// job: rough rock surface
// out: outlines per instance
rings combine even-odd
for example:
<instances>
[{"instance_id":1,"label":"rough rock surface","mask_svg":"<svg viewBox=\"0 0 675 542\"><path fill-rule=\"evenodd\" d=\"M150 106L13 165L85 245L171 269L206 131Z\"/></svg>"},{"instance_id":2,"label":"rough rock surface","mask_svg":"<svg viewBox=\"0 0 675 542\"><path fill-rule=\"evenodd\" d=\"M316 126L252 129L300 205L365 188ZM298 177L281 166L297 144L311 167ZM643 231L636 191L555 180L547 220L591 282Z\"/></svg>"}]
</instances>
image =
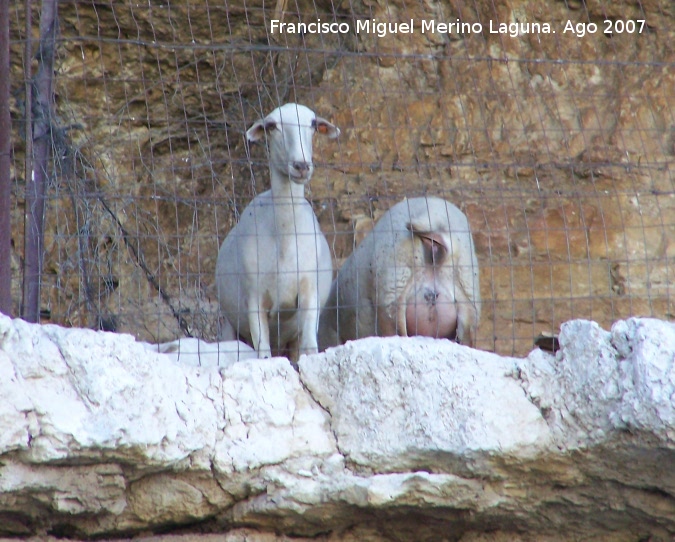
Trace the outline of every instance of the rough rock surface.
<instances>
[{"instance_id":1,"label":"rough rock surface","mask_svg":"<svg viewBox=\"0 0 675 542\"><path fill-rule=\"evenodd\" d=\"M99 2L59 1L60 39L57 53L54 146L59 158L48 192L42 307L53 323L130 332L143 341L165 342L186 334L213 340L217 326L214 268L219 245L253 195L268 187L266 159L261 147L246 153L243 134L248 125L282 101L299 100L333 121L344 131L337 146L320 144L310 196L339 265L383 211L406 196L432 194L447 198L466 212L476 239L484 301L477 346L503 354L527 355L535 336L575 317L596 320L604 326L633 315L672 318L675 217L675 4L670 0L464 0L294 0L230 2ZM24 208L23 77L24 17L21 2L12 10L12 150L16 203L13 213L15 307L19 310ZM418 21L418 30L412 35L337 34L270 34L269 21L277 17L287 22L336 21ZM420 33L422 20L481 22L485 31L471 34ZM493 34L488 27L512 22L550 24L556 33ZM646 20L643 32L604 34L603 20ZM582 37L563 29L566 24L598 23L599 31ZM39 2L32 2L34 22L39 20Z\"/></svg>"},{"instance_id":2,"label":"rough rock surface","mask_svg":"<svg viewBox=\"0 0 675 542\"><path fill-rule=\"evenodd\" d=\"M31 324L0 317L0 535L18 537L113 537L172 532L182 536L160 536L152 540L208 542L218 532L228 541L324 540L329 541L457 541L468 542L600 540L605 541L670 540L675 528L675 326L656 319L618 321L608 333L589 320L564 323L560 336L561 350L554 356L535 349L527 358L506 358L435 339L366 339L300 359L298 372L284 358L238 362L226 368L185 366L146 349L131 336Z\"/></svg>"}]
</instances>

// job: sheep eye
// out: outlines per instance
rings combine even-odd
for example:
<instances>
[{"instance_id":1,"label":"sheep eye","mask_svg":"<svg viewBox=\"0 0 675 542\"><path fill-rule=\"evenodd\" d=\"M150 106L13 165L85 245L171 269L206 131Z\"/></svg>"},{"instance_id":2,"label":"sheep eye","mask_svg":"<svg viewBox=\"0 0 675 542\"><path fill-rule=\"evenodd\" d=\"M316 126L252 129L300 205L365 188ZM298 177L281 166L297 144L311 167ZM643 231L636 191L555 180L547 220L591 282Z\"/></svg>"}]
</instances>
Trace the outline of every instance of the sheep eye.
<instances>
[{"instance_id":1,"label":"sheep eye","mask_svg":"<svg viewBox=\"0 0 675 542\"><path fill-rule=\"evenodd\" d=\"M264 128L266 132L270 132L276 129L278 127L277 126L276 122L272 121L266 123L265 124Z\"/></svg>"}]
</instances>

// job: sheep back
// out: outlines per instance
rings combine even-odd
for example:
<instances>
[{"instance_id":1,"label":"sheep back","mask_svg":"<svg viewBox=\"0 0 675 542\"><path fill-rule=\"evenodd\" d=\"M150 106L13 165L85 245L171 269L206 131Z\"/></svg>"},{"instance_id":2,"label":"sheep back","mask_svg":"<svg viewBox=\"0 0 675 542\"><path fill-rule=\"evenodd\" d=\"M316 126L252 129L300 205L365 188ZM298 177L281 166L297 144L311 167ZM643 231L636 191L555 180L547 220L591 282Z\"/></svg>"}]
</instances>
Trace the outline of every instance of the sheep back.
<instances>
[{"instance_id":1,"label":"sheep back","mask_svg":"<svg viewBox=\"0 0 675 542\"><path fill-rule=\"evenodd\" d=\"M322 348L366 336L419 335L450 338L473 347L480 313L479 270L467 217L453 204L437 197L418 197L400 202L387 211L343 265L333 285L321 319L319 341Z\"/></svg>"}]
</instances>

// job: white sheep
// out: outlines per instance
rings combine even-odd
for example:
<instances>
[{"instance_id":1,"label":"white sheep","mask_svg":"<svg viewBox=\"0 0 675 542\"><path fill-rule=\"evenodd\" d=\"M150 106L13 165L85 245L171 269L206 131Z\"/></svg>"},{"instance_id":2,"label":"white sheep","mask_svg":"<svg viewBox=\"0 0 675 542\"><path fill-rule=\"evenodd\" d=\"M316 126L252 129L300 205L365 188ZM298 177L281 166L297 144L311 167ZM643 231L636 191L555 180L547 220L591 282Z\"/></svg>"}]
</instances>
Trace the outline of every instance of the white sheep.
<instances>
[{"instance_id":1,"label":"white sheep","mask_svg":"<svg viewBox=\"0 0 675 542\"><path fill-rule=\"evenodd\" d=\"M339 129L304 106L291 103L277 108L266 117L253 124L246 134L248 142L267 141L271 182L271 189L255 197L242 213L240 221L228 234L219 251L216 273L219 300L225 321L221 331L221 339L241 338L253 346L261 358L284 353L296 361L300 354L316 353L319 315L329 293L332 279L332 259L326 239L321 230L311 205L304 197L304 188L313 174L312 139L315 132L334 138L340 134Z\"/></svg>"},{"instance_id":2,"label":"white sheep","mask_svg":"<svg viewBox=\"0 0 675 542\"><path fill-rule=\"evenodd\" d=\"M399 202L386 212L343 265L332 285L330 295L321 317L319 339L321 349L365 336L419 335L452 339L469 346L474 346L480 313L479 269L467 217L453 204L437 197L418 197Z\"/></svg>"},{"instance_id":3,"label":"white sheep","mask_svg":"<svg viewBox=\"0 0 675 542\"><path fill-rule=\"evenodd\" d=\"M240 341L233 340L211 343L195 338L183 338L169 342L157 344L141 343L147 350L167 355L172 361L192 366L211 367L228 367L236 362L257 358L256 352L248 345Z\"/></svg>"}]
</instances>

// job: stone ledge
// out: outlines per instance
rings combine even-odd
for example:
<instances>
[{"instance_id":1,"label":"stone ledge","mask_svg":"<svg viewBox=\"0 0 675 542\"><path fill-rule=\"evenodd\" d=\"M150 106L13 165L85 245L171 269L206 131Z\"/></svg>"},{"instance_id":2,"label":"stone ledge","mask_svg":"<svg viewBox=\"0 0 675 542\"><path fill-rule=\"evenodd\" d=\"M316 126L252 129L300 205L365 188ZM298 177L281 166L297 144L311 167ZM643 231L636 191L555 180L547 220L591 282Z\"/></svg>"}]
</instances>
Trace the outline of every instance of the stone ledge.
<instances>
[{"instance_id":1,"label":"stone ledge","mask_svg":"<svg viewBox=\"0 0 675 542\"><path fill-rule=\"evenodd\" d=\"M560 336L561 350L554 356L535 349L527 358L507 358L442 341L419 338L364 339L300 360L298 372L284 358L240 362L226 368L183 366L145 348L130 336L30 324L0 315L0 536L121 537L153 532L226 533L234 540L285 540L287 536L332 540L605 540L670 539L675 533L675 325L652 319L620 320L608 333L592 322L574 320L563 325Z\"/></svg>"}]
</instances>

